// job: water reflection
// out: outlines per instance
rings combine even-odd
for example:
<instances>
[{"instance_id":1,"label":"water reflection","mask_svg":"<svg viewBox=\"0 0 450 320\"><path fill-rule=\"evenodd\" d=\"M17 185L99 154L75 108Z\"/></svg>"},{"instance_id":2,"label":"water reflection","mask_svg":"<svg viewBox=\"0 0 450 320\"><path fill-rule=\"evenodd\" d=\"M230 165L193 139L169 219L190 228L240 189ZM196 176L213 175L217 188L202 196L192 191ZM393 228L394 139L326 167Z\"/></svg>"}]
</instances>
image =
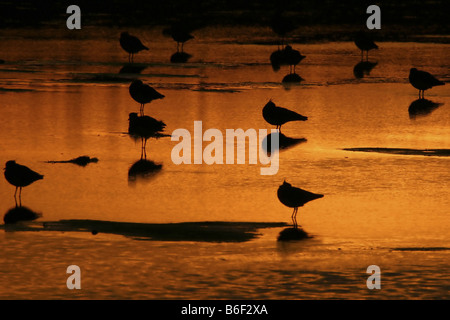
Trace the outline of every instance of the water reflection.
<instances>
[{"instance_id":1,"label":"water reflection","mask_svg":"<svg viewBox=\"0 0 450 320\"><path fill-rule=\"evenodd\" d=\"M427 99L421 98L418 99L413 101L410 105L408 109L410 119L414 120L418 117L423 116L427 116L431 114L431 113L445 103L437 103Z\"/></svg>"},{"instance_id":2,"label":"water reflection","mask_svg":"<svg viewBox=\"0 0 450 320\"><path fill-rule=\"evenodd\" d=\"M280 241L284 241L301 240L309 238L311 238L311 236L309 236L307 232L297 226L297 227L286 228L281 231L278 236L277 240Z\"/></svg>"},{"instance_id":3,"label":"water reflection","mask_svg":"<svg viewBox=\"0 0 450 320\"><path fill-rule=\"evenodd\" d=\"M372 70L378 63L379 62L361 61L354 66L353 73L355 77L355 78L360 79L364 77L365 76L369 76Z\"/></svg>"},{"instance_id":4,"label":"water reflection","mask_svg":"<svg viewBox=\"0 0 450 320\"><path fill-rule=\"evenodd\" d=\"M193 56L185 52L181 52L177 51L171 56L170 61L170 62L175 63L185 63Z\"/></svg>"},{"instance_id":5,"label":"water reflection","mask_svg":"<svg viewBox=\"0 0 450 320\"><path fill-rule=\"evenodd\" d=\"M24 206L16 206L16 207L9 209L5 214L3 219L5 224L12 224L16 223L20 221L30 221L35 220L42 216L42 214L34 211Z\"/></svg>"},{"instance_id":6,"label":"water reflection","mask_svg":"<svg viewBox=\"0 0 450 320\"><path fill-rule=\"evenodd\" d=\"M290 148L299 144L307 142L307 138L294 138L288 137L282 133L280 132L269 133L263 140L262 143L262 147L264 151L268 154L269 154L278 150L272 150L272 139L278 139L279 143L279 151L280 150L284 150Z\"/></svg>"},{"instance_id":7,"label":"water reflection","mask_svg":"<svg viewBox=\"0 0 450 320\"><path fill-rule=\"evenodd\" d=\"M131 183L136 182L140 178L144 180L148 180L148 179L153 177L162 170L162 164L158 164L150 160L141 157L141 159L132 164L128 171L128 181Z\"/></svg>"},{"instance_id":8,"label":"water reflection","mask_svg":"<svg viewBox=\"0 0 450 320\"><path fill-rule=\"evenodd\" d=\"M143 64L139 64L127 63L120 69L119 73L122 74L140 74L147 66Z\"/></svg>"}]
</instances>

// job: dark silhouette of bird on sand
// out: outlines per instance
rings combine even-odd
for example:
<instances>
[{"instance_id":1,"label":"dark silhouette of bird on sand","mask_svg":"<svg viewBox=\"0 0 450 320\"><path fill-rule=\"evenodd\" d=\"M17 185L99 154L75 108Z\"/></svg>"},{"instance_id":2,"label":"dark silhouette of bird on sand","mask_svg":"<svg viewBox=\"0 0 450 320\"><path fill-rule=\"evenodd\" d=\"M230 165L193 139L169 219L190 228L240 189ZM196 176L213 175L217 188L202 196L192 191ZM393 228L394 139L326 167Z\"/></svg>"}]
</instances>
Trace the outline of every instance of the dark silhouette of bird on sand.
<instances>
[{"instance_id":1,"label":"dark silhouette of bird on sand","mask_svg":"<svg viewBox=\"0 0 450 320\"><path fill-rule=\"evenodd\" d=\"M122 32L119 41L122 48L128 53L129 53L129 62L133 62L133 58L134 54L139 52L143 50L150 50L136 37L131 35L127 32Z\"/></svg>"},{"instance_id":2,"label":"dark silhouette of bird on sand","mask_svg":"<svg viewBox=\"0 0 450 320\"><path fill-rule=\"evenodd\" d=\"M145 104L152 102L151 101L164 98L165 96L156 91L156 90L147 84L145 84L140 80L134 80L129 87L129 92L132 98L136 101L140 103L140 115L143 116L144 114L144 108Z\"/></svg>"},{"instance_id":3,"label":"dark silhouette of bird on sand","mask_svg":"<svg viewBox=\"0 0 450 320\"><path fill-rule=\"evenodd\" d=\"M271 125L275 125L277 130L278 128L281 133L281 126L286 123L292 121L305 121L308 119L307 117L285 108L276 106L270 99L269 101L263 108L262 114L264 119Z\"/></svg>"},{"instance_id":4,"label":"dark silhouette of bird on sand","mask_svg":"<svg viewBox=\"0 0 450 320\"><path fill-rule=\"evenodd\" d=\"M437 79L432 75L428 72L419 70L415 68L411 68L410 71L409 77L409 81L413 87L419 90L419 98L424 98L424 91L431 88L435 86L445 85L445 83Z\"/></svg>"},{"instance_id":5,"label":"dark silhouette of bird on sand","mask_svg":"<svg viewBox=\"0 0 450 320\"><path fill-rule=\"evenodd\" d=\"M361 60L365 59L364 58L364 51L366 51L366 60L368 60L368 52L373 49L378 49L378 45L376 45L372 39L365 33L359 32L355 37L354 43L355 43L357 47L361 50Z\"/></svg>"},{"instance_id":6,"label":"dark silhouette of bird on sand","mask_svg":"<svg viewBox=\"0 0 450 320\"><path fill-rule=\"evenodd\" d=\"M321 194L316 194L293 186L285 181L279 187L277 193L278 198L281 203L286 206L294 209L293 213L291 217L295 228L298 226L296 219L297 211L298 213L298 208L311 201L325 196Z\"/></svg>"},{"instance_id":7,"label":"dark silhouette of bird on sand","mask_svg":"<svg viewBox=\"0 0 450 320\"><path fill-rule=\"evenodd\" d=\"M14 197L16 198L17 190L19 187L19 199L21 199L22 188L27 186L38 180L43 179L44 176L32 170L25 166L18 164L13 160L9 160L11 161L7 161L4 170L4 175L7 181L12 185L16 187Z\"/></svg>"}]
</instances>

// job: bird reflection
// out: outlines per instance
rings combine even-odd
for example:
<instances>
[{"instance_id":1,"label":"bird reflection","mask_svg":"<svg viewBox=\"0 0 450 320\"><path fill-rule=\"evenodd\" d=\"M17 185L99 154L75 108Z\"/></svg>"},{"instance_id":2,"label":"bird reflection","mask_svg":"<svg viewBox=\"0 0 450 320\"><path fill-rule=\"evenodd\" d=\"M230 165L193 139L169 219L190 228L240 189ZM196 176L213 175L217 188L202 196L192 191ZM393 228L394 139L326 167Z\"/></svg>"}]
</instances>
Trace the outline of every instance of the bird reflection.
<instances>
[{"instance_id":1,"label":"bird reflection","mask_svg":"<svg viewBox=\"0 0 450 320\"><path fill-rule=\"evenodd\" d=\"M147 66L142 64L138 64L128 63L129 64L125 64L120 70L119 73L122 74L140 74Z\"/></svg>"},{"instance_id":2,"label":"bird reflection","mask_svg":"<svg viewBox=\"0 0 450 320\"><path fill-rule=\"evenodd\" d=\"M437 103L427 99L421 98L418 99L413 101L410 105L408 109L410 119L416 119L416 117L421 116L427 116L431 114L431 113L445 103Z\"/></svg>"},{"instance_id":3,"label":"bird reflection","mask_svg":"<svg viewBox=\"0 0 450 320\"><path fill-rule=\"evenodd\" d=\"M288 137L282 133L280 132L269 133L263 140L262 143L262 147L265 152L269 154L279 150L272 150L272 139L278 139L279 143L279 149L287 149L296 145L307 142L307 139L303 138L294 138Z\"/></svg>"},{"instance_id":4,"label":"bird reflection","mask_svg":"<svg viewBox=\"0 0 450 320\"><path fill-rule=\"evenodd\" d=\"M295 228L299 227L296 219L298 208L311 201L323 197L323 194L316 194L293 186L285 181L279 187L277 193L278 198L280 202L286 206L294 209L291 218L293 223L293 227Z\"/></svg>"},{"instance_id":5,"label":"bird reflection","mask_svg":"<svg viewBox=\"0 0 450 320\"><path fill-rule=\"evenodd\" d=\"M372 69L379 63L377 62L363 61L359 61L354 67L353 71L355 78L360 79L364 77L365 76L369 76Z\"/></svg>"},{"instance_id":6,"label":"bird reflection","mask_svg":"<svg viewBox=\"0 0 450 320\"><path fill-rule=\"evenodd\" d=\"M177 51L171 56L170 61L173 63L185 63L193 56L185 52L181 52Z\"/></svg>"},{"instance_id":7,"label":"bird reflection","mask_svg":"<svg viewBox=\"0 0 450 320\"><path fill-rule=\"evenodd\" d=\"M16 207L9 209L5 214L3 219L5 224L12 224L16 223L20 221L30 221L35 220L43 215L34 211L24 206L16 206Z\"/></svg>"},{"instance_id":8,"label":"bird reflection","mask_svg":"<svg viewBox=\"0 0 450 320\"><path fill-rule=\"evenodd\" d=\"M294 227L290 228L286 228L281 231L278 236L277 240L280 241L285 241L300 240L305 239L310 237L307 232L302 229L302 228L297 227Z\"/></svg>"},{"instance_id":9,"label":"bird reflection","mask_svg":"<svg viewBox=\"0 0 450 320\"><path fill-rule=\"evenodd\" d=\"M138 178L142 178L147 179L152 177L156 174L161 171L162 167L162 164L157 164L153 161L142 158L141 159L137 161L129 168L128 175L128 181L131 182L135 182Z\"/></svg>"}]
</instances>

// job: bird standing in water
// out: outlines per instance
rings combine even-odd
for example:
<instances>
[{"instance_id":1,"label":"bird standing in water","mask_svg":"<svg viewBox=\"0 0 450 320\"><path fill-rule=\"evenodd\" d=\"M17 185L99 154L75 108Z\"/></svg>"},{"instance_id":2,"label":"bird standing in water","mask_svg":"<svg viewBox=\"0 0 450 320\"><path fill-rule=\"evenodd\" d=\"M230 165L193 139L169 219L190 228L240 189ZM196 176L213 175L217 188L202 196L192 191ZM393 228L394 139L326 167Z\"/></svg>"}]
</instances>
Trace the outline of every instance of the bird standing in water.
<instances>
[{"instance_id":1,"label":"bird standing in water","mask_svg":"<svg viewBox=\"0 0 450 320\"><path fill-rule=\"evenodd\" d=\"M21 196L22 188L29 185L38 180L43 179L44 176L32 170L25 166L18 164L13 160L9 160L11 161L7 161L4 170L4 175L7 181L11 184L16 187L14 196L16 200L17 189L19 188L19 199L21 203ZM17 206L17 199L16 204Z\"/></svg>"},{"instance_id":2,"label":"bird standing in water","mask_svg":"<svg viewBox=\"0 0 450 320\"><path fill-rule=\"evenodd\" d=\"M361 51L361 62L364 58L364 51L366 51L366 60L368 60L368 54L369 50L376 49L378 49L378 47L370 37L366 34L361 32L356 35L354 42L356 45Z\"/></svg>"},{"instance_id":3,"label":"bird standing in water","mask_svg":"<svg viewBox=\"0 0 450 320\"><path fill-rule=\"evenodd\" d=\"M281 203L288 207L295 208L291 217L293 222L294 228L297 228L298 226L296 219L298 208L302 206L308 202L325 196L321 194L317 194L295 187L291 187L293 186L285 181L279 187L277 193L278 198Z\"/></svg>"},{"instance_id":4,"label":"bird standing in water","mask_svg":"<svg viewBox=\"0 0 450 320\"><path fill-rule=\"evenodd\" d=\"M138 137L141 138L141 159L146 157L146 144L148 139L152 137L157 138L162 137L164 129L167 125L162 121L157 120L149 116L140 116L136 113L129 113L129 124L128 133L134 138Z\"/></svg>"},{"instance_id":5,"label":"bird standing in water","mask_svg":"<svg viewBox=\"0 0 450 320\"><path fill-rule=\"evenodd\" d=\"M437 79L432 75L429 73L425 71L418 70L415 68L411 68L410 71L409 77L409 81L413 87L419 90L419 98L423 99L424 97L424 91L431 88L435 86L445 85L445 83Z\"/></svg>"},{"instance_id":6,"label":"bird standing in water","mask_svg":"<svg viewBox=\"0 0 450 320\"><path fill-rule=\"evenodd\" d=\"M140 109L140 115L143 116L144 114L144 106L145 104L157 99L161 99L166 97L155 90L155 89L148 85L143 83L141 80L134 80L129 87L129 92L131 96L135 101L139 102L141 106Z\"/></svg>"},{"instance_id":7,"label":"bird standing in water","mask_svg":"<svg viewBox=\"0 0 450 320\"><path fill-rule=\"evenodd\" d=\"M276 125L276 129L279 129L281 133L281 126L287 122L294 121L305 121L308 119L307 117L285 108L276 106L272 100L268 100L270 101L264 106L262 113L264 118L268 123L272 125Z\"/></svg>"},{"instance_id":8,"label":"bird standing in water","mask_svg":"<svg viewBox=\"0 0 450 320\"><path fill-rule=\"evenodd\" d=\"M131 35L127 32L122 32L119 41L122 48L128 53L129 53L129 62L133 62L133 55L143 50L150 50L136 37Z\"/></svg>"}]
</instances>

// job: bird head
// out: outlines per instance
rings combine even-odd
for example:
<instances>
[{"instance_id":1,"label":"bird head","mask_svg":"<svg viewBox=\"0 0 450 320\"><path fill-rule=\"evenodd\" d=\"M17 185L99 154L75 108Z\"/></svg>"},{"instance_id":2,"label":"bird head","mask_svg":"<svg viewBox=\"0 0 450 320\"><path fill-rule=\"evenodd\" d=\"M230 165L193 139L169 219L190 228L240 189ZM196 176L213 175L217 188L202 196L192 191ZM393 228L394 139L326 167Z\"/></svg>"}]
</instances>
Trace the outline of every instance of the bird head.
<instances>
[{"instance_id":1,"label":"bird head","mask_svg":"<svg viewBox=\"0 0 450 320\"><path fill-rule=\"evenodd\" d=\"M283 183L281 186L284 187L291 187L291 184L287 183L285 179Z\"/></svg>"},{"instance_id":2,"label":"bird head","mask_svg":"<svg viewBox=\"0 0 450 320\"><path fill-rule=\"evenodd\" d=\"M16 164L15 160L10 160L6 162L4 170L8 168L9 167L14 166Z\"/></svg>"},{"instance_id":3,"label":"bird head","mask_svg":"<svg viewBox=\"0 0 450 320\"><path fill-rule=\"evenodd\" d=\"M415 68L411 68L410 71L411 73L419 71Z\"/></svg>"}]
</instances>

